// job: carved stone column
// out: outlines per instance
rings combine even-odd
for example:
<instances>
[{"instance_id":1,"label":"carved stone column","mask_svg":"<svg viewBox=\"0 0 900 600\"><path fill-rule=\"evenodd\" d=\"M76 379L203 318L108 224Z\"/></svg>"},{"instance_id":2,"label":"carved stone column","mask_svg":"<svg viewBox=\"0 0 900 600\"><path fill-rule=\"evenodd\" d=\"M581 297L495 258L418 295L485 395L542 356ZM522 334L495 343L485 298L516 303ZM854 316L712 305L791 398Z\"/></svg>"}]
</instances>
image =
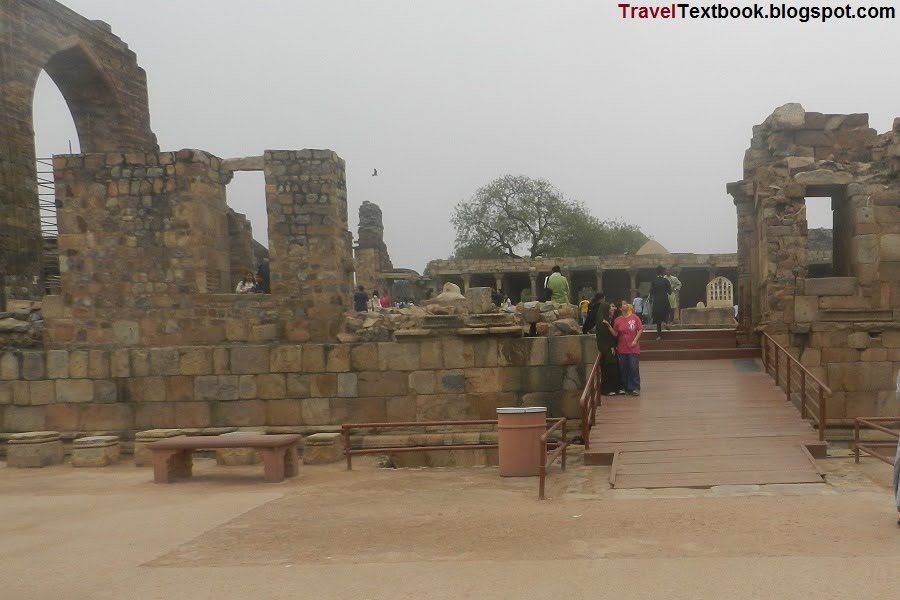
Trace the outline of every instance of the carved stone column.
<instances>
[{"instance_id":1,"label":"carved stone column","mask_svg":"<svg viewBox=\"0 0 900 600\"><path fill-rule=\"evenodd\" d=\"M532 298L532 301L538 300L537 281L537 274L536 269L532 267L529 270L530 285Z\"/></svg>"},{"instance_id":2,"label":"carved stone column","mask_svg":"<svg viewBox=\"0 0 900 600\"><path fill-rule=\"evenodd\" d=\"M467 273L460 275L462 276L463 286L462 292L465 293L470 287L470 283L471 275Z\"/></svg>"},{"instance_id":3,"label":"carved stone column","mask_svg":"<svg viewBox=\"0 0 900 600\"><path fill-rule=\"evenodd\" d=\"M628 272L630 280L631 296L628 300L630 302L638 296L638 291L637 280L638 270L633 268L629 268Z\"/></svg>"},{"instance_id":4,"label":"carved stone column","mask_svg":"<svg viewBox=\"0 0 900 600\"><path fill-rule=\"evenodd\" d=\"M596 292L600 292L603 291L603 269L597 269L595 273L596 279Z\"/></svg>"}]
</instances>

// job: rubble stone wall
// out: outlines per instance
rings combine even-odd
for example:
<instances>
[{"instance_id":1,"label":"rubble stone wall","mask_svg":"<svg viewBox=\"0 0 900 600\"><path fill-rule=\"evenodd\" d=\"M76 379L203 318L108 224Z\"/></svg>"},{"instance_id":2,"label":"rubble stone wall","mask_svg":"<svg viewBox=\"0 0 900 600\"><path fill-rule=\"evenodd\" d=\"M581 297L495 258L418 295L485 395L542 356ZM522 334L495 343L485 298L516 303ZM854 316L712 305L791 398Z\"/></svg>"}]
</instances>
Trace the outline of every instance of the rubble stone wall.
<instances>
[{"instance_id":1,"label":"rubble stone wall","mask_svg":"<svg viewBox=\"0 0 900 600\"><path fill-rule=\"evenodd\" d=\"M158 147L150 123L145 72L138 66L135 54L102 22L88 20L54 0L0 0L0 178L0 271L6 271L5 286L11 297L39 299L43 292L41 284L41 254L42 244L37 195L32 101L39 74L43 69L56 84L71 110L82 151L88 153L119 151L156 151Z\"/></svg>"},{"instance_id":2,"label":"rubble stone wall","mask_svg":"<svg viewBox=\"0 0 900 600\"><path fill-rule=\"evenodd\" d=\"M492 419L498 406L547 405L550 416L579 417L578 399L597 352L593 336L567 336L554 338L482 339L477 340L447 339L407 342L344 344L287 344L30 351L0 353L0 431L118 432L129 437L136 431L154 428L188 428L229 426L291 427L303 431L327 430L348 422Z\"/></svg>"},{"instance_id":3,"label":"rubble stone wall","mask_svg":"<svg viewBox=\"0 0 900 600\"><path fill-rule=\"evenodd\" d=\"M293 318L308 320L310 339L317 341L334 340L339 330L343 312L350 308L353 268L351 235L348 230L347 198L344 161L330 150L301 150L297 151L266 151L264 155L272 293L290 303Z\"/></svg>"},{"instance_id":4,"label":"rubble stone wall","mask_svg":"<svg viewBox=\"0 0 900 600\"><path fill-rule=\"evenodd\" d=\"M363 286L364 290L369 294L376 290L382 295L391 293L387 283L380 274L393 270L387 247L383 239L384 232L382 210L375 204L364 200L359 209L358 243L355 249L356 273L356 283Z\"/></svg>"},{"instance_id":5,"label":"rubble stone wall","mask_svg":"<svg viewBox=\"0 0 900 600\"><path fill-rule=\"evenodd\" d=\"M739 329L746 338L764 330L785 346L815 375L823 379L834 392L827 411L830 419L900 414L894 383L900 363L900 125L900 119L895 120L893 130L880 135L868 125L868 114L847 115L806 112L800 104L788 104L776 110L764 123L753 128L753 137L744 159L744 180L727 185L738 213L738 266ZM806 198L830 197L834 214L833 251L833 277L811 277L807 252Z\"/></svg>"}]
</instances>

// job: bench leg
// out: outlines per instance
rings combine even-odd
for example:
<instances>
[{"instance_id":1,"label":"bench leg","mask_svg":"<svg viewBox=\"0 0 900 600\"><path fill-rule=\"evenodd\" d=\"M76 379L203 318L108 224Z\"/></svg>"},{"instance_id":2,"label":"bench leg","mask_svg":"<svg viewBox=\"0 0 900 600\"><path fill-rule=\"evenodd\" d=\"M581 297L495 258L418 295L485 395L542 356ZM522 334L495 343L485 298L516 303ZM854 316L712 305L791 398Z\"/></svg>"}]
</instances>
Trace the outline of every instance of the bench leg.
<instances>
[{"instance_id":1,"label":"bench leg","mask_svg":"<svg viewBox=\"0 0 900 600\"><path fill-rule=\"evenodd\" d=\"M190 477L192 473L192 450L153 450L154 483L171 483L174 479Z\"/></svg>"},{"instance_id":2,"label":"bench leg","mask_svg":"<svg viewBox=\"0 0 900 600\"><path fill-rule=\"evenodd\" d=\"M264 463L265 481L271 483L276 483L284 480L285 470L285 448L260 448L259 451Z\"/></svg>"},{"instance_id":3,"label":"bench leg","mask_svg":"<svg viewBox=\"0 0 900 600\"><path fill-rule=\"evenodd\" d=\"M295 477L299 475L299 460L297 444L295 443L287 447L285 452L284 467L284 473L285 477Z\"/></svg>"}]
</instances>

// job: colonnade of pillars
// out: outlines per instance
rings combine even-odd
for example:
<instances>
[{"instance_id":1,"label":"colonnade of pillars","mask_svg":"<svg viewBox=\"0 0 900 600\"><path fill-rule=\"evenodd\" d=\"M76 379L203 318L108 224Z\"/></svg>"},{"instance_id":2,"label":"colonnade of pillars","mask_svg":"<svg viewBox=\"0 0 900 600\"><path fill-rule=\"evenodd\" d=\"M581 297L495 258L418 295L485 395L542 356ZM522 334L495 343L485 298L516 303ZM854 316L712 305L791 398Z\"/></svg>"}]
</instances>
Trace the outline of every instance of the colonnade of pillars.
<instances>
[{"instance_id":1,"label":"colonnade of pillars","mask_svg":"<svg viewBox=\"0 0 900 600\"><path fill-rule=\"evenodd\" d=\"M628 273L630 297L634 298L639 295L638 276L640 271L654 270L651 266L642 268L612 269L595 269L596 290L604 290L603 278L606 271L624 271ZM465 293L471 286L472 276L481 274L465 273L449 274L435 276L435 284L434 295L439 294L444 283L453 278L458 278L462 280L461 292ZM540 275L537 271L532 269L528 273L532 298L537 298L539 290L543 288L543 279L547 275ZM576 303L578 290L573 284L572 269L561 269L562 274L570 281L570 302ZM503 282L507 280L507 275L524 274L521 272L494 274L495 290L507 289ZM706 266L709 283L718 276L718 266ZM667 273L679 277L684 267L667 267Z\"/></svg>"}]
</instances>

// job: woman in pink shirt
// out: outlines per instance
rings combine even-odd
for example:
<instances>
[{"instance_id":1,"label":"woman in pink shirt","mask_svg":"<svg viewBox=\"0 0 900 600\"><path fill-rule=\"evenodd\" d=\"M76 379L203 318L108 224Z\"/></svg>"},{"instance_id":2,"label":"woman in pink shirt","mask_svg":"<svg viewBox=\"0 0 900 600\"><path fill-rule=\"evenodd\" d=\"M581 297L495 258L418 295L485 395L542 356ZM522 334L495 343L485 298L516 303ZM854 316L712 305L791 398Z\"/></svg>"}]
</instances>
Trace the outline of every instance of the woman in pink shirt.
<instances>
[{"instance_id":1,"label":"woman in pink shirt","mask_svg":"<svg viewBox=\"0 0 900 600\"><path fill-rule=\"evenodd\" d=\"M617 339L617 353L620 371L620 378L626 392L636 396L640 395L639 357L640 351L639 340L643 331L643 327L640 318L635 314L633 305L622 302L622 315L613 322L611 332Z\"/></svg>"}]
</instances>

